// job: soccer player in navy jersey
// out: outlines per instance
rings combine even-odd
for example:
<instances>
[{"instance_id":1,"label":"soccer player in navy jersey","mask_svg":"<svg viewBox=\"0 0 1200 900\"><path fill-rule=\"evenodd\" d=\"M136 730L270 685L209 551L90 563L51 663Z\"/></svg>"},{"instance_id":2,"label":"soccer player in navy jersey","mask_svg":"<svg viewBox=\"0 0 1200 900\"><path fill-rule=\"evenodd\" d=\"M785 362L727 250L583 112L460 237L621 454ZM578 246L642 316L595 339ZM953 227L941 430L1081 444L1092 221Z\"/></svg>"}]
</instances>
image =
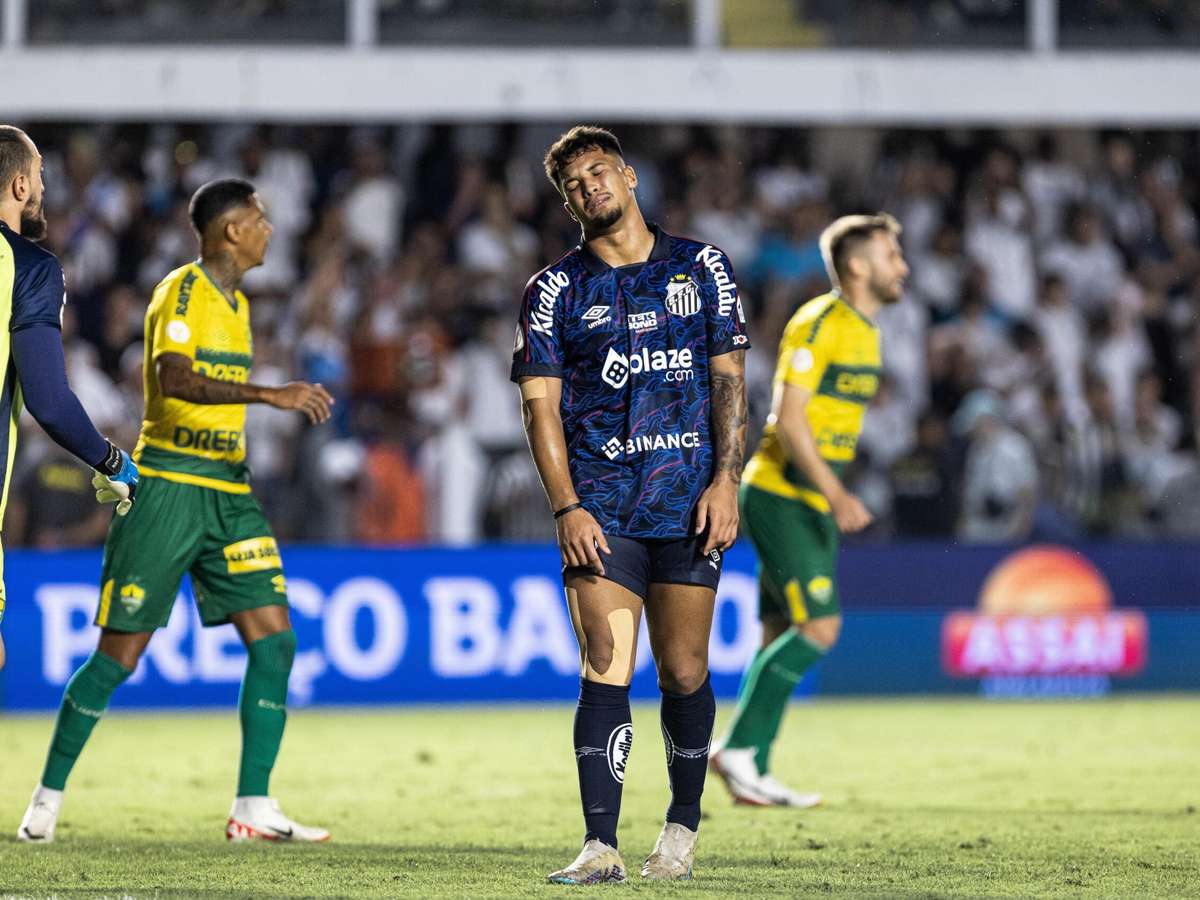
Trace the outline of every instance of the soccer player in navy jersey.
<instances>
[{"instance_id":1,"label":"soccer player in navy jersey","mask_svg":"<svg viewBox=\"0 0 1200 900\"><path fill-rule=\"evenodd\" d=\"M57 257L37 244L48 230L43 203L42 158L35 144L20 128L0 124L0 424L0 520L6 505L18 434L17 425L23 405L54 441L97 471L93 481L100 502L116 502L119 515L128 512L138 481L138 469L126 452L116 447L97 431L68 384L61 332L62 313L66 300L64 275ZM0 549L0 621L4 615L3 557ZM0 669L5 662L4 643L0 637Z\"/></svg>"},{"instance_id":2,"label":"soccer player in navy jersey","mask_svg":"<svg viewBox=\"0 0 1200 900\"><path fill-rule=\"evenodd\" d=\"M672 796L661 835L641 870L648 879L690 878L715 708L706 659L723 553L737 538L737 491L743 460L746 414L744 378L745 321L730 260L717 247L671 235L644 220L636 201L637 174L625 162L616 136L602 128L578 126L561 135L545 155L545 170L583 234L580 244L530 280L525 292L515 341L512 377L520 386L527 439L556 520L566 596L581 652L581 688L573 730L586 833L583 850L570 865L549 875L551 882L585 884L625 880L616 834L624 772L633 738L628 694L643 609L662 694L661 719Z\"/></svg>"}]
</instances>

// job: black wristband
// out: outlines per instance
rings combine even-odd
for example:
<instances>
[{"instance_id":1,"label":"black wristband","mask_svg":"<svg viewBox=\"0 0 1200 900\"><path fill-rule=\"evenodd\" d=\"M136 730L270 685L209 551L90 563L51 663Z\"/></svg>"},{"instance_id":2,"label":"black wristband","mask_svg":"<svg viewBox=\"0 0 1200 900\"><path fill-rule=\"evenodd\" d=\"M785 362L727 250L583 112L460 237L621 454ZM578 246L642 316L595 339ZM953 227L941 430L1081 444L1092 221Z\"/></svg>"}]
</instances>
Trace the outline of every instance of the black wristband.
<instances>
[{"instance_id":1,"label":"black wristband","mask_svg":"<svg viewBox=\"0 0 1200 900\"><path fill-rule=\"evenodd\" d=\"M582 502L575 502L564 507L554 512L552 517L558 519L570 512L583 507Z\"/></svg>"},{"instance_id":2,"label":"black wristband","mask_svg":"<svg viewBox=\"0 0 1200 900\"><path fill-rule=\"evenodd\" d=\"M106 440L108 451L104 459L97 463L94 468L102 474L109 477L116 475L120 471L122 463L122 458L120 449L110 441Z\"/></svg>"}]
</instances>

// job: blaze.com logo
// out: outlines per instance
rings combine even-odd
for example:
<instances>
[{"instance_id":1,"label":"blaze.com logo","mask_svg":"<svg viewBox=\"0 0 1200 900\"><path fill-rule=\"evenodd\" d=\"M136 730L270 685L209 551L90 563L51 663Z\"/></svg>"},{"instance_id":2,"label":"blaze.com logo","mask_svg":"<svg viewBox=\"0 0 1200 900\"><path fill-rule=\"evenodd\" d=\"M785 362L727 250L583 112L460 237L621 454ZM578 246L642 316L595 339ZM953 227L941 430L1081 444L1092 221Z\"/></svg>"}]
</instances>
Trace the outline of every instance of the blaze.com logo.
<instances>
[{"instance_id":1,"label":"blaze.com logo","mask_svg":"<svg viewBox=\"0 0 1200 900\"><path fill-rule=\"evenodd\" d=\"M1147 657L1147 623L1140 611L1113 609L1112 591L1103 575L1090 561L1074 551L1054 546L1035 546L1007 556L988 576L980 592L977 612L954 612L944 620L942 632L943 669L953 677L981 678L984 694L1003 696L1106 693L1111 676L1129 676L1144 668Z\"/></svg>"}]
</instances>

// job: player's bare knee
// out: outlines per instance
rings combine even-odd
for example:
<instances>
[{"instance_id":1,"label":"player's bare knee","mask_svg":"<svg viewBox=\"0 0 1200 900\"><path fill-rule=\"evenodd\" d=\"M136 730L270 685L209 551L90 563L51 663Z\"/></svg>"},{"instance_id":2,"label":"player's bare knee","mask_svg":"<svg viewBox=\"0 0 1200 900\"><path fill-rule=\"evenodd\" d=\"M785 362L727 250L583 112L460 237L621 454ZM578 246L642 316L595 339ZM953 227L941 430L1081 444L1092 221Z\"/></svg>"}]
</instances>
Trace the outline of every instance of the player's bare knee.
<instances>
[{"instance_id":1,"label":"player's bare knee","mask_svg":"<svg viewBox=\"0 0 1200 900\"><path fill-rule=\"evenodd\" d=\"M680 660L665 661L659 668L659 680L660 686L663 690L679 694L692 694L702 686L707 675L707 662L702 656Z\"/></svg>"},{"instance_id":2,"label":"player's bare knee","mask_svg":"<svg viewBox=\"0 0 1200 900\"><path fill-rule=\"evenodd\" d=\"M142 650L139 648L122 647L117 649L107 649L101 646L100 651L114 660L124 668L130 670L135 669L142 655Z\"/></svg>"},{"instance_id":3,"label":"player's bare knee","mask_svg":"<svg viewBox=\"0 0 1200 900\"><path fill-rule=\"evenodd\" d=\"M131 670L135 669L148 643L151 633L131 633L103 630L97 647L98 651L112 659L126 669Z\"/></svg>"},{"instance_id":4,"label":"player's bare knee","mask_svg":"<svg viewBox=\"0 0 1200 900\"><path fill-rule=\"evenodd\" d=\"M840 636L841 622L841 615L835 615L813 619L796 626L797 630L809 641L827 650L832 649Z\"/></svg>"}]
</instances>

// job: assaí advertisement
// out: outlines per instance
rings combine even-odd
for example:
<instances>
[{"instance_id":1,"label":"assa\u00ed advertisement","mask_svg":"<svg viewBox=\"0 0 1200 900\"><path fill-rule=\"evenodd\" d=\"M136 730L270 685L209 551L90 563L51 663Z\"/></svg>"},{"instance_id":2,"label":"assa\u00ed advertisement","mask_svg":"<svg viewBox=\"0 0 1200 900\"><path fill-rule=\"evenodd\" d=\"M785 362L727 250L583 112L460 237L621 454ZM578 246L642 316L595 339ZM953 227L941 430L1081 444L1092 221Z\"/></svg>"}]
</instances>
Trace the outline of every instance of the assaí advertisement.
<instances>
[{"instance_id":1,"label":"assa\u00ed advertisement","mask_svg":"<svg viewBox=\"0 0 1200 900\"><path fill-rule=\"evenodd\" d=\"M1148 630L1145 616L1138 610L1114 608L1113 594L1105 577L1088 559L1073 550L1052 546L1035 546L1013 553L993 568L982 585L976 612L953 612L944 620L942 634L943 668L953 677L981 679L982 693L993 696L1088 695L1106 693L1112 678L1136 674L1147 664Z\"/></svg>"}]
</instances>

